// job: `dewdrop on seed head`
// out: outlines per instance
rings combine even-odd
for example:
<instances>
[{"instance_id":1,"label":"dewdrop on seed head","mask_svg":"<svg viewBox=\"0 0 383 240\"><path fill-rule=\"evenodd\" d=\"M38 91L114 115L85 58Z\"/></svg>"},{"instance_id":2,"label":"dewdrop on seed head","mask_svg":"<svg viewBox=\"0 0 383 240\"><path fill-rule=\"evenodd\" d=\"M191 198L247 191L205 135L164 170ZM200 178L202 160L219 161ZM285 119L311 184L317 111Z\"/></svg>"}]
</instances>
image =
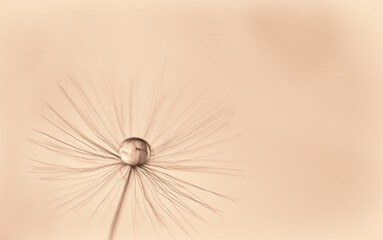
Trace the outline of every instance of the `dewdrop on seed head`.
<instances>
[{"instance_id":1,"label":"dewdrop on seed head","mask_svg":"<svg viewBox=\"0 0 383 240\"><path fill-rule=\"evenodd\" d=\"M120 144L119 149L120 158L122 162L133 167L135 167L147 163L150 158L151 150L150 145L143 139L135 137L131 137L126 139Z\"/></svg>"}]
</instances>

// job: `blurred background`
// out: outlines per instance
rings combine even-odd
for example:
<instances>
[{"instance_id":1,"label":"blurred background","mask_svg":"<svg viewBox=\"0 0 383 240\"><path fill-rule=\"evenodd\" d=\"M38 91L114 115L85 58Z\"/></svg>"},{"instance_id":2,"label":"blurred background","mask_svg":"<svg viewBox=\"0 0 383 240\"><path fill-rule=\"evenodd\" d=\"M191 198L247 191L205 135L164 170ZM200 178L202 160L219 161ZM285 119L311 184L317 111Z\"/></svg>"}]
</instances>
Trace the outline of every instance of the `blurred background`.
<instances>
[{"instance_id":1,"label":"blurred background","mask_svg":"<svg viewBox=\"0 0 383 240\"><path fill-rule=\"evenodd\" d=\"M236 108L236 115L232 125L242 135L237 141L226 143L231 155L244 168L244 177L214 183L221 190L240 199L239 204L223 203L219 206L224 211L221 217L208 217L207 222L199 225L195 239L289 240L294 239L316 240L320 239L375 240L383 238L383 72L382 68L383 52L383 3L375 1L221 1L100 1L11 1L1 0L0 5L0 232L0 239L10 240L33 239L106 239L106 233L98 228L98 223L86 226L82 212L76 212L65 218L55 220L55 212L46 204L55 194L51 183L43 182L28 172L30 147L26 141L30 128L41 122L40 115L43 110L41 99L54 99L57 94L56 82L68 73L84 70L116 68L128 75L159 73L166 59L166 73L183 82L192 81L212 92L226 95ZM174 239L189 239L181 234Z\"/></svg>"}]
</instances>

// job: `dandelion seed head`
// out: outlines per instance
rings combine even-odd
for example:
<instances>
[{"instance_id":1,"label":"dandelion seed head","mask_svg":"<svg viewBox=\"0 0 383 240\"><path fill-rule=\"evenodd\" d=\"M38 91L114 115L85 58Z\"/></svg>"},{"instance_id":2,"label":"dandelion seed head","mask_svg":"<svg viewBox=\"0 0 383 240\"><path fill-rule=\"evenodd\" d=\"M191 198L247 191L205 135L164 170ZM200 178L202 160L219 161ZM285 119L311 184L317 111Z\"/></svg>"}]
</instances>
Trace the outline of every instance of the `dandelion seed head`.
<instances>
[{"instance_id":1,"label":"dandelion seed head","mask_svg":"<svg viewBox=\"0 0 383 240\"><path fill-rule=\"evenodd\" d=\"M150 157L151 150L150 146L147 141L143 139L135 137L131 137L124 140L120 145L119 150L120 158L122 162L129 165L133 167L141 165L147 163Z\"/></svg>"},{"instance_id":2,"label":"dandelion seed head","mask_svg":"<svg viewBox=\"0 0 383 240\"><path fill-rule=\"evenodd\" d=\"M125 80L121 82L107 75L101 78L100 86L86 75L87 83L86 88L77 77L70 77L71 85L58 84L66 102L75 114L66 115L62 108L46 103L50 114L43 117L50 129L44 130L35 129L35 136L29 140L35 144L59 155L45 160L31 159L34 163L31 170L45 175L44 179L67 183L58 189L63 192L53 201L60 217L81 207L93 207L90 219L100 214L111 218L108 240L116 240L121 233L130 234L135 240L135 230L141 218L152 225L152 230L161 240L163 236L173 237L179 230L189 236L196 231L193 220L203 220L203 210L218 214L220 209L214 207L214 198L203 199L205 194L215 197L235 201L231 197L219 193L191 181L187 180L187 173L197 173L232 176L238 176L241 171L225 159L215 159L215 146L233 138L218 134L228 125L232 112L223 101L204 97L199 89L194 90L189 87L184 87L177 92L164 92L163 84L170 84L160 79L158 84L141 86L135 80L131 80L125 91ZM125 221L124 228L119 227L120 218ZM129 214L130 220L126 221L124 214ZM146 101L148 96L154 96L150 101ZM153 90L145 86L156 86ZM210 90L205 96L211 96ZM115 211L108 211L113 207Z\"/></svg>"}]
</instances>

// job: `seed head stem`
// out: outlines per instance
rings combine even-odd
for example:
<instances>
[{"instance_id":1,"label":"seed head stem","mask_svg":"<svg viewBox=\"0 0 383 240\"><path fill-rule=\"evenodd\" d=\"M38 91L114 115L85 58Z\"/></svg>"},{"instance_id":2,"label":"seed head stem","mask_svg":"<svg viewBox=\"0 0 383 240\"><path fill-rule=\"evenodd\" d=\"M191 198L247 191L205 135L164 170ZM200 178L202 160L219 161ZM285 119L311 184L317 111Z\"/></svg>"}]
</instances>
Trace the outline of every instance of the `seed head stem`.
<instances>
[{"instance_id":1,"label":"seed head stem","mask_svg":"<svg viewBox=\"0 0 383 240\"><path fill-rule=\"evenodd\" d=\"M113 240L116 227L118 224L120 214L122 206L123 203L125 198L128 187L131 174L133 168L131 166L129 171L127 179L125 183L123 191L119 200L119 202L116 211L114 215L113 221L110 228L109 232L109 236L108 240Z\"/></svg>"}]
</instances>

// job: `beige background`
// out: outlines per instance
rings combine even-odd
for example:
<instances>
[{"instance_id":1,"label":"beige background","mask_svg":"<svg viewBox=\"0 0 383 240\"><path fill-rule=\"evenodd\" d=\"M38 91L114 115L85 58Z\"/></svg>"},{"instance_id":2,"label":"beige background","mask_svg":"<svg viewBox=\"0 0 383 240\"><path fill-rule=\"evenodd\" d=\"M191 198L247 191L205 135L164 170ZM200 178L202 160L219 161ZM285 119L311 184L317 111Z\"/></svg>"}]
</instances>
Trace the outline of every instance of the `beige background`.
<instances>
[{"instance_id":1,"label":"beige background","mask_svg":"<svg viewBox=\"0 0 383 240\"><path fill-rule=\"evenodd\" d=\"M377 1L308 1L255 1L207 3L202 1L128 3L107 1L96 3L92 1L4 1L0 1L0 134L0 239L12 240L31 239L105 239L105 233L97 228L98 223L85 227L80 211L60 220L54 220L55 215L45 203L55 194L49 183L39 181L36 176L27 173L29 149L25 139L31 127L39 123L42 109L40 99L55 99L55 81L67 73L83 69L107 68L111 66L129 71L158 72L166 58L168 73L179 77L179 82L192 79L213 92L228 95L238 112L233 123L235 130L243 133L237 141L229 144L231 154L243 162L244 178L216 184L218 188L241 199L239 204L224 203L220 206L224 211L222 217L208 217L208 224L199 224L195 239L247 239L278 240L299 239L312 240L321 239L374 240L383 238L383 88L382 75L383 5ZM176 239L187 238L180 234Z\"/></svg>"}]
</instances>

